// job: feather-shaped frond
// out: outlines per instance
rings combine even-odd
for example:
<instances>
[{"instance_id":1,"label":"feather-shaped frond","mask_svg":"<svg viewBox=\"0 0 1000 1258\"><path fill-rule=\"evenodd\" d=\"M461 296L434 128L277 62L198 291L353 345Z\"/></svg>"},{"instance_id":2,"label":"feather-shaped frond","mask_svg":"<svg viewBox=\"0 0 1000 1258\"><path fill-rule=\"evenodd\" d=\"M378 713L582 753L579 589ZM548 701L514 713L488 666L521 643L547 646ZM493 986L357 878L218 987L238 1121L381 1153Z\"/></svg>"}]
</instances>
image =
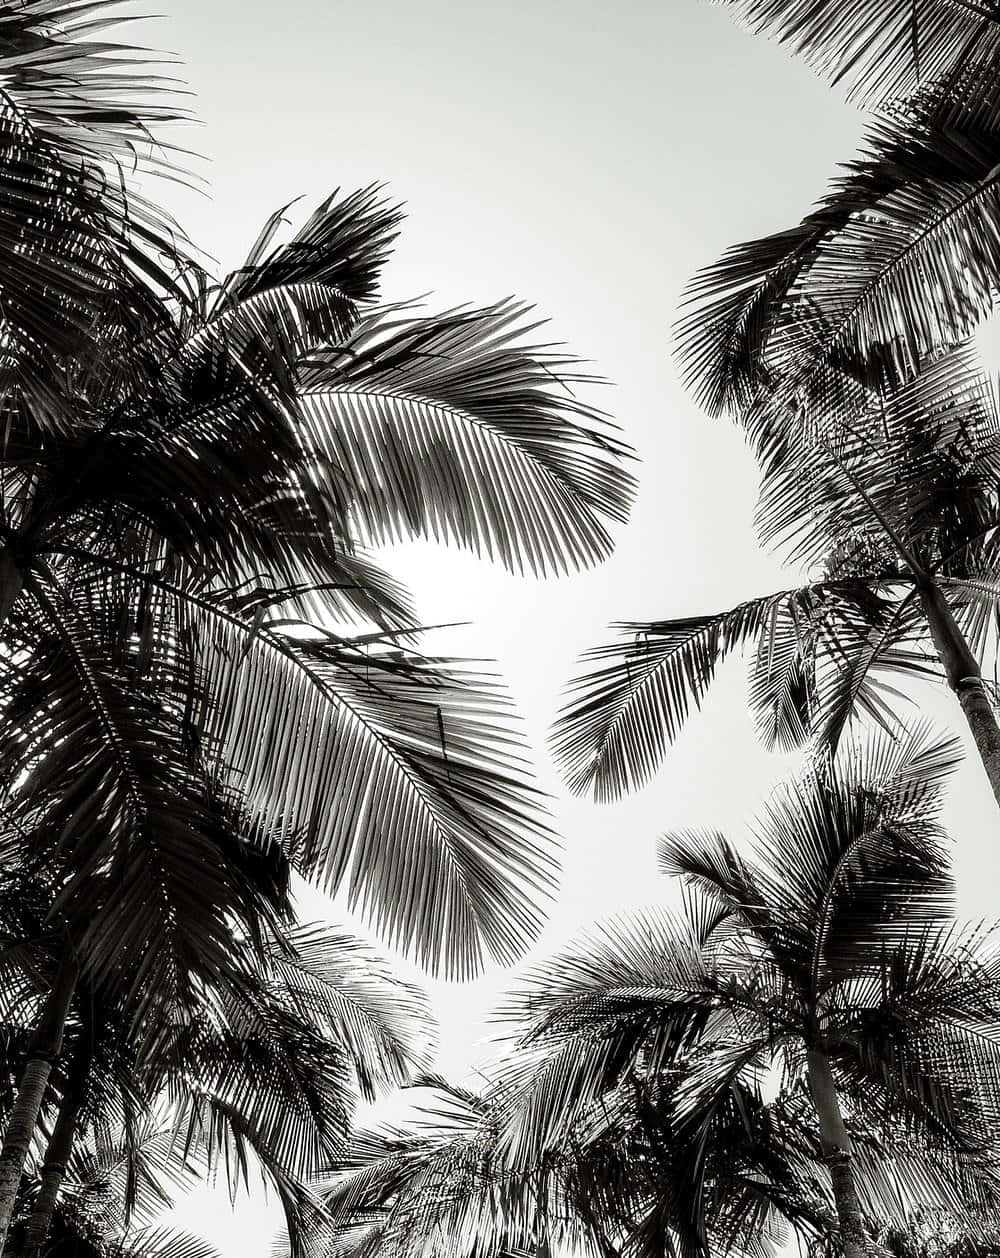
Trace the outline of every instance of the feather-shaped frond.
<instances>
[{"instance_id":1,"label":"feather-shaped frond","mask_svg":"<svg viewBox=\"0 0 1000 1258\"><path fill-rule=\"evenodd\" d=\"M802 56L815 70L847 88L851 97L868 106L913 92L925 84L954 80L957 71L968 71L970 65L986 73L1000 54L1000 18L990 6L968 0L808 0L720 0L753 29L773 37L792 52Z\"/></svg>"},{"instance_id":2,"label":"feather-shaped frond","mask_svg":"<svg viewBox=\"0 0 1000 1258\"><path fill-rule=\"evenodd\" d=\"M574 791L593 790L597 799L610 799L643 785L653 773L691 712L699 707L720 665L729 654L751 644L756 648L750 695L763 737L786 748L805 735L824 683L817 675L820 663L839 662L838 631L839 621L876 623L884 616L883 601L865 580L835 579L741 603L728 612L661 622L622 624L620 641L588 651L583 660L593 666L569 685L570 700L559 714L552 736L553 751Z\"/></svg>"},{"instance_id":3,"label":"feather-shaped frond","mask_svg":"<svg viewBox=\"0 0 1000 1258\"><path fill-rule=\"evenodd\" d=\"M541 818L540 798L528 780L515 727L505 700L488 681L454 666L396 652L365 651L331 635L283 633L261 622L253 631L218 605L202 601L198 633L204 666L210 674L212 701L201 720L256 811L272 818L302 867L331 889L345 885L351 903L376 921L393 943L416 953L425 965L462 976L479 966L483 949L504 960L514 956L537 932L541 911L534 894L551 886L554 867L552 839Z\"/></svg>"},{"instance_id":4,"label":"feather-shaped frond","mask_svg":"<svg viewBox=\"0 0 1000 1258\"><path fill-rule=\"evenodd\" d=\"M385 200L379 185L372 185L342 197L339 190L327 198L286 242L276 242L289 205L275 212L266 223L244 263L223 282L215 311L245 302L253 295L275 290L293 290L305 285L339 293L349 303L369 302L377 295L379 275L403 217L401 207Z\"/></svg>"},{"instance_id":5,"label":"feather-shaped frond","mask_svg":"<svg viewBox=\"0 0 1000 1258\"><path fill-rule=\"evenodd\" d=\"M373 315L363 320L350 340L314 357L304 370L302 412L313 445L348 480L352 510L362 537L386 541L416 534L469 547L516 570L566 571L592 563L608 555L611 544L605 521L625 519L634 485L622 462L627 451L606 421L573 395L578 376L572 359L527 341L526 308L510 302L489 308L462 310L429 317Z\"/></svg>"},{"instance_id":6,"label":"feather-shaped frond","mask_svg":"<svg viewBox=\"0 0 1000 1258\"><path fill-rule=\"evenodd\" d=\"M295 926L273 947L269 967L274 982L281 985L283 995L342 1046L353 1068L362 1097L371 1101L378 1092L404 1083L430 1066L434 1049L432 1012L425 994L395 975L385 958L347 932L319 924Z\"/></svg>"},{"instance_id":7,"label":"feather-shaped frond","mask_svg":"<svg viewBox=\"0 0 1000 1258\"><path fill-rule=\"evenodd\" d=\"M561 710L552 735L553 751L574 791L593 789L597 798L606 800L641 786L651 776L691 710L699 707L719 665L728 653L757 638L795 591L786 591L740 604L730 612L651 623L619 624L620 641L590 650L583 659L594 666L570 684L570 702Z\"/></svg>"},{"instance_id":8,"label":"feather-shaped frond","mask_svg":"<svg viewBox=\"0 0 1000 1258\"><path fill-rule=\"evenodd\" d=\"M691 285L688 310L678 327L681 357L688 382L709 410L730 411L746 425L760 452L772 458L782 433L807 425L827 432L870 404L872 391L890 391L916 376L928 360L965 342L990 306L996 269L997 127L1000 118L995 95L981 118L955 117L933 94L892 120L883 118L872 124L865 151L834 184L819 208L793 230L733 248L719 263L702 271ZM927 276L933 276L934 300L928 298Z\"/></svg>"}]
</instances>

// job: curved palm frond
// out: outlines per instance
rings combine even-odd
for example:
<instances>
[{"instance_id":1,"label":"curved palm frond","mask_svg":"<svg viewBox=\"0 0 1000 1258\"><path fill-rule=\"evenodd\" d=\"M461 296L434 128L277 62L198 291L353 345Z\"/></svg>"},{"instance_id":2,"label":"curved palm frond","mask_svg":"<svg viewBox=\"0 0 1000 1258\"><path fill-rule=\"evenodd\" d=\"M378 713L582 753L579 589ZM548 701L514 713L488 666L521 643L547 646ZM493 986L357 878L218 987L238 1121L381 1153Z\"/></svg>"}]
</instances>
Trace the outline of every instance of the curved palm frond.
<instances>
[{"instance_id":1,"label":"curved palm frond","mask_svg":"<svg viewBox=\"0 0 1000 1258\"><path fill-rule=\"evenodd\" d=\"M345 931L318 924L299 924L285 932L282 940L272 945L269 969L283 996L341 1044L353 1068L361 1096L367 1100L430 1069L434 1048L432 1011L425 994L396 976L384 957Z\"/></svg>"},{"instance_id":2,"label":"curved palm frond","mask_svg":"<svg viewBox=\"0 0 1000 1258\"><path fill-rule=\"evenodd\" d=\"M817 210L791 231L736 247L692 281L686 313L678 326L680 355L688 382L709 410L734 412L769 461L780 447L781 433L806 426L827 433L870 405L873 392L889 392L907 382L942 351L962 345L991 306L997 259L995 252L997 125L1000 118L993 96L977 117L954 117L945 102L931 92L892 117L873 122L862 155L837 179ZM929 301L923 279L934 275L934 299Z\"/></svg>"},{"instance_id":3,"label":"curved palm frond","mask_svg":"<svg viewBox=\"0 0 1000 1258\"><path fill-rule=\"evenodd\" d=\"M910 94L925 84L953 80L957 71L967 71L970 64L985 74L1000 54L1000 17L989 5L973 0L863 0L859 3L835 0L720 0L753 29L772 36L797 55L802 55L816 71L847 87L850 96L866 106Z\"/></svg>"},{"instance_id":4,"label":"curved palm frond","mask_svg":"<svg viewBox=\"0 0 1000 1258\"><path fill-rule=\"evenodd\" d=\"M644 784L655 770L693 708L697 710L715 675L717 666L732 652L752 643L756 648L751 697L762 735L787 748L805 733L826 683L818 674L820 663L840 662L840 635L859 626L878 626L887 616L888 604L867 580L848 577L823 581L739 604L729 612L659 622L622 624L623 640L588 652L583 659L600 665L569 684L570 702L561 710L552 735L553 750L573 791L593 790L597 799L608 800Z\"/></svg>"},{"instance_id":5,"label":"curved palm frond","mask_svg":"<svg viewBox=\"0 0 1000 1258\"><path fill-rule=\"evenodd\" d=\"M363 537L384 541L415 535L462 544L519 571L566 571L598 561L610 552L611 541L603 520L624 520L634 485L621 463L627 451L606 421L574 397L572 386L578 380L573 359L527 342L526 307L510 302L483 309L458 310L430 317L390 317L377 313L363 319L348 342L314 355L304 368L302 406L305 426L316 449L342 471L350 486L352 514Z\"/></svg>"},{"instance_id":6,"label":"curved palm frond","mask_svg":"<svg viewBox=\"0 0 1000 1258\"><path fill-rule=\"evenodd\" d=\"M261 623L253 630L212 603L202 600L199 642L205 667L210 671L212 701L201 720L256 811L279 820L278 829L303 869L332 889L345 885L350 903L373 918L396 945L416 953L424 965L465 976L479 965L484 947L499 959L511 959L538 930L542 911L533 895L551 888L555 866L552 837L541 819L541 797L528 780L510 707L491 682L460 666L394 651L360 650L334 635L282 633Z\"/></svg>"}]
</instances>

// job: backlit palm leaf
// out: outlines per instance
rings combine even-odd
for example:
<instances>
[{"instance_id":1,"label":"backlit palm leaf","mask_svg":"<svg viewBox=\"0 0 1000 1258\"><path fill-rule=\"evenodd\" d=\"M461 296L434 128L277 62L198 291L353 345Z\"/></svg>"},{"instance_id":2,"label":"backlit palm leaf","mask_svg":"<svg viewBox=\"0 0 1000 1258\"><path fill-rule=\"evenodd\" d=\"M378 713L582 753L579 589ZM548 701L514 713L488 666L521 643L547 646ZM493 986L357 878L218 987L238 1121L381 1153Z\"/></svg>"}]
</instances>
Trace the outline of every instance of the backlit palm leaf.
<instances>
[{"instance_id":1,"label":"backlit palm leaf","mask_svg":"<svg viewBox=\"0 0 1000 1258\"><path fill-rule=\"evenodd\" d=\"M363 320L350 340L312 358L304 371L302 409L314 445L341 470L351 488L351 506L362 536L384 541L416 534L464 545L518 570L566 571L606 557L611 545L605 521L624 519L632 494L632 479L620 466L624 449L603 419L573 396L574 361L526 341L525 307L507 302L491 308L462 310L429 317L373 315Z\"/></svg>"},{"instance_id":2,"label":"backlit palm leaf","mask_svg":"<svg viewBox=\"0 0 1000 1258\"><path fill-rule=\"evenodd\" d=\"M754 29L775 37L792 52L802 55L814 69L847 87L851 97L870 105L912 92L921 85L948 78L971 63L986 70L1000 53L1000 18L990 5L976 0L778 0L721 0Z\"/></svg>"}]
</instances>

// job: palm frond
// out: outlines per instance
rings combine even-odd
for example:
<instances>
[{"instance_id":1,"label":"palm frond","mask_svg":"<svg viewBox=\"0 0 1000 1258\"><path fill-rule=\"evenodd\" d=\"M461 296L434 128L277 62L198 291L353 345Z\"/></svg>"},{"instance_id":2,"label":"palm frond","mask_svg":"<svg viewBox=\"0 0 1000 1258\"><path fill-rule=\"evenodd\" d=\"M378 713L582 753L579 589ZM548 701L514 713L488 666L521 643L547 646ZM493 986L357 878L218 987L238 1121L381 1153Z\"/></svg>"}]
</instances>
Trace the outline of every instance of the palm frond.
<instances>
[{"instance_id":1,"label":"palm frond","mask_svg":"<svg viewBox=\"0 0 1000 1258\"><path fill-rule=\"evenodd\" d=\"M337 190L315 209L306 222L285 243L275 243L289 206L276 211L265 225L244 263L224 280L215 308L217 312L267 291L294 291L308 285L339 294L351 305L372 301L377 295L379 275L403 217L402 208L385 200L379 185L371 185L343 197Z\"/></svg>"},{"instance_id":2,"label":"palm frond","mask_svg":"<svg viewBox=\"0 0 1000 1258\"><path fill-rule=\"evenodd\" d=\"M832 186L818 209L793 230L733 248L719 263L702 271L691 284L688 309L677 329L686 378L711 411L732 411L747 428L759 451L772 456L781 432L804 422L825 432L871 404L872 391L889 391L912 379L937 353L963 344L991 305L996 211L996 98L974 118L954 115L945 102L931 93L892 117L873 122L861 155ZM935 300L928 302L923 284L927 274L934 274Z\"/></svg>"},{"instance_id":3,"label":"palm frond","mask_svg":"<svg viewBox=\"0 0 1000 1258\"><path fill-rule=\"evenodd\" d=\"M394 974L386 959L349 933L321 924L297 924L273 947L269 969L295 1007L305 1012L341 1044L353 1068L362 1097L372 1101L378 1092L400 1085L430 1067L434 1052L433 1015L426 995Z\"/></svg>"},{"instance_id":4,"label":"palm frond","mask_svg":"<svg viewBox=\"0 0 1000 1258\"><path fill-rule=\"evenodd\" d=\"M739 604L729 612L660 622L621 624L621 641L589 651L583 661L597 665L569 684L570 701L560 712L552 734L553 751L573 791L593 790L597 799L608 800L644 784L653 773L691 711L699 707L721 662L732 652L752 643L757 646L752 696L762 731L783 746L803 733L815 686L807 642L816 636L815 618L841 606L859 611L878 603L865 582L844 580L787 590Z\"/></svg>"},{"instance_id":5,"label":"palm frond","mask_svg":"<svg viewBox=\"0 0 1000 1258\"><path fill-rule=\"evenodd\" d=\"M303 372L302 413L312 444L345 476L351 488L351 506L362 537L385 542L416 535L467 546L518 571L557 572L588 565L608 555L612 543L604 521L625 519L634 483L622 463L628 452L606 421L575 397L571 387L581 378L572 359L527 342L526 308L510 302L483 309L461 310L430 317L388 318L377 313L363 320L349 341L314 356Z\"/></svg>"},{"instance_id":6,"label":"palm frond","mask_svg":"<svg viewBox=\"0 0 1000 1258\"><path fill-rule=\"evenodd\" d=\"M331 635L294 636L260 624L251 632L218 603L201 602L198 632L204 666L210 673L212 702L200 719L257 812L272 818L302 867L331 889L345 885L350 903L375 920L393 944L415 952L424 965L465 976L480 964L483 947L500 959L512 959L537 932L542 911L534 894L551 886L554 868L552 839L541 819L540 798L528 779L508 705L489 681L457 666L395 652L362 651Z\"/></svg>"},{"instance_id":7,"label":"palm frond","mask_svg":"<svg viewBox=\"0 0 1000 1258\"><path fill-rule=\"evenodd\" d=\"M850 97L867 106L912 93L923 85L954 78L956 72L972 64L986 71L1000 54L1000 17L987 5L974 0L862 0L859 4L840 0L720 0L754 30L772 36L792 52L805 58L812 68L847 88Z\"/></svg>"}]
</instances>

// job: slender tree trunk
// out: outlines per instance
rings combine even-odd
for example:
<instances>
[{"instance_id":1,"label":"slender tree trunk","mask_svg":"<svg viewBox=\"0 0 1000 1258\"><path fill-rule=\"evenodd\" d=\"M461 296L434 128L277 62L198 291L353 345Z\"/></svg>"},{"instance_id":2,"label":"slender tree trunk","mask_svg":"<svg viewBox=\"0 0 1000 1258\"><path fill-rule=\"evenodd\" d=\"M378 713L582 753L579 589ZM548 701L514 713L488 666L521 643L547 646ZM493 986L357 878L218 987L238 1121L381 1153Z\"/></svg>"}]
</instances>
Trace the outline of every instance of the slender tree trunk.
<instances>
[{"instance_id":1,"label":"slender tree trunk","mask_svg":"<svg viewBox=\"0 0 1000 1258\"><path fill-rule=\"evenodd\" d=\"M958 698L996 799L1000 805L1000 725L984 686L980 668L961 630L941 589L933 579L918 580L917 588L934 643L949 685Z\"/></svg>"},{"instance_id":2,"label":"slender tree trunk","mask_svg":"<svg viewBox=\"0 0 1000 1258\"><path fill-rule=\"evenodd\" d=\"M818 1120L822 1148L830 1173L834 1198L839 1224L841 1245L845 1258L871 1258L861 1210L854 1180L852 1148L843 1118L828 1057L819 1049L808 1049L807 1054L808 1085Z\"/></svg>"},{"instance_id":3,"label":"slender tree trunk","mask_svg":"<svg viewBox=\"0 0 1000 1258\"><path fill-rule=\"evenodd\" d=\"M68 952L59 966L28 1049L25 1063L13 1108L0 1149L0 1255L4 1252L18 1189L43 1098L54 1062L61 1052L63 1033L78 974L78 964Z\"/></svg>"},{"instance_id":4,"label":"slender tree trunk","mask_svg":"<svg viewBox=\"0 0 1000 1258\"><path fill-rule=\"evenodd\" d=\"M86 1097L86 1091L91 1062L90 1043L81 1035L67 1073L65 1090L59 1112L46 1151L41 1177L41 1186L25 1231L21 1252L24 1258L39 1258L48 1234L77 1130L77 1122Z\"/></svg>"},{"instance_id":5,"label":"slender tree trunk","mask_svg":"<svg viewBox=\"0 0 1000 1258\"><path fill-rule=\"evenodd\" d=\"M24 579L23 574L12 559L8 549L4 548L0 552L0 627L6 621L23 587Z\"/></svg>"}]
</instances>

